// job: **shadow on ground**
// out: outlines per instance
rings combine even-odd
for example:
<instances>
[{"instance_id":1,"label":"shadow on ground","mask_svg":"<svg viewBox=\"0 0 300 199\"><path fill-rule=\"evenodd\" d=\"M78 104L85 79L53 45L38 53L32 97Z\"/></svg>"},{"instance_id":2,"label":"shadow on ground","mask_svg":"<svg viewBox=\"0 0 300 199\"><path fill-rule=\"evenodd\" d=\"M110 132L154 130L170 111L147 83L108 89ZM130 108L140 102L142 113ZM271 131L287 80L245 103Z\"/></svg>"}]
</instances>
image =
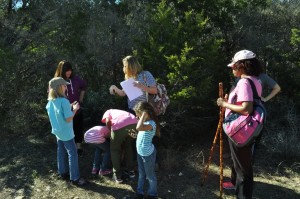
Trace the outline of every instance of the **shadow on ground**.
<instances>
[{"instance_id":1,"label":"shadow on ground","mask_svg":"<svg viewBox=\"0 0 300 199\"><path fill-rule=\"evenodd\" d=\"M0 154L0 198L4 198L8 199L20 196L24 198L102 198L115 199L132 198L136 187L137 178L122 185L118 185L113 182L110 177L95 177L91 176L92 163L94 152L93 148L86 145L84 147L85 151L83 156L79 160L81 175L87 178L91 182L83 188L78 188L56 178L56 146L55 137L51 135L41 138L37 138L33 136L25 137L13 137L7 136L0 140L1 153ZM168 151L160 150L160 157L163 164L157 174L158 178L158 188L160 199L192 199L196 198L211 199L218 198L220 193L219 186L219 176L218 155L214 155L209 170L205 183L201 186L203 174L203 169L207 161L209 153L209 147L202 145L192 146L187 149L170 150ZM289 180L280 184L272 177L276 171L265 168L260 163L260 156L258 156L256 163L261 167L255 167L256 173L268 172L269 181L265 182L263 176L266 173L260 174L255 179L255 187L253 198L258 199L280 199L284 198L293 199L300 198L299 191L295 186L288 186L293 181ZM234 198L234 192L230 192L224 191L223 198L229 199ZM224 167L224 175L228 175L229 171L228 167Z\"/></svg>"}]
</instances>

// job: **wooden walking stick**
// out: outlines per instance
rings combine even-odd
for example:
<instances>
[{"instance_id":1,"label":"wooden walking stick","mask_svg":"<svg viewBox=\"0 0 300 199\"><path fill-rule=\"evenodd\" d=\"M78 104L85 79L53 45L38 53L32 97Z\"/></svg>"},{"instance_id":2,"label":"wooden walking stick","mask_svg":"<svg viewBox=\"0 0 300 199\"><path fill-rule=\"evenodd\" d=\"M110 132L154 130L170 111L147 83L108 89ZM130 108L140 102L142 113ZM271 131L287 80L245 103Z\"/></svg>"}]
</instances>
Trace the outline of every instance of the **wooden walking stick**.
<instances>
[{"instance_id":1,"label":"wooden walking stick","mask_svg":"<svg viewBox=\"0 0 300 199\"><path fill-rule=\"evenodd\" d=\"M220 115L218 126L216 132L211 149L210 150L210 155L205 169L203 178L201 186L203 186L205 181L208 174L209 164L210 166L211 161L215 146L217 142L218 137L220 134L220 198L222 198L223 192L223 186L222 188L223 180L223 148L222 129L222 125L224 117L224 108L220 107L219 117ZM221 98L225 97L223 95L223 85L221 81L219 84L219 97Z\"/></svg>"},{"instance_id":2,"label":"wooden walking stick","mask_svg":"<svg viewBox=\"0 0 300 199\"><path fill-rule=\"evenodd\" d=\"M223 133L222 124L223 124L225 108L224 108L220 106L220 114L219 112L220 117L218 126L219 128L220 140L220 198L222 198L223 192L223 135L222 137ZM223 86L222 82L220 82L219 85L219 97L223 98L224 97ZM219 127L219 124L220 124L221 127Z\"/></svg>"}]
</instances>

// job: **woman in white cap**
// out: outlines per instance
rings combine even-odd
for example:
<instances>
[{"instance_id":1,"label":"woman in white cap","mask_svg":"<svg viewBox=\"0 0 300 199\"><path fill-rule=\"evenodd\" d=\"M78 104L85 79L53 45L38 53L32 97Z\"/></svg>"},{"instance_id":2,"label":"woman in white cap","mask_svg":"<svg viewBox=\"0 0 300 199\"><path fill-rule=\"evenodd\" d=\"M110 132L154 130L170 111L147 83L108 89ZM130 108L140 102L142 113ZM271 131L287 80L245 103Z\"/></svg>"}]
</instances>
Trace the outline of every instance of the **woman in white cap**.
<instances>
[{"instance_id":1,"label":"woman in white cap","mask_svg":"<svg viewBox=\"0 0 300 199\"><path fill-rule=\"evenodd\" d=\"M222 98L218 98L217 105L225 108L225 118L231 111L236 112L242 114L251 114L253 110L253 94L251 85L249 79L253 82L256 88L259 97L261 97L262 89L261 84L257 78L261 73L262 69L261 64L254 53L248 50L242 50L236 53L232 61L228 66L232 69L232 72L235 77L241 78L238 82L235 88L230 92L228 100ZM252 156L252 145L247 145L243 147L236 147L234 143L229 139L229 144L233 163L236 174L236 178L232 178L232 183L235 187L236 191L236 197L239 199L251 199L253 190L253 179ZM236 103L228 103L231 102L236 95Z\"/></svg>"},{"instance_id":2,"label":"woman in white cap","mask_svg":"<svg viewBox=\"0 0 300 199\"><path fill-rule=\"evenodd\" d=\"M49 87L48 102L46 106L47 111L50 121L52 128L52 134L56 135L57 141L57 151L58 173L60 178L64 180L70 179L72 184L79 186L82 186L86 184L86 181L82 178L80 178L78 162L78 156L74 138L73 124L73 120L74 116L80 107L79 103L75 102L71 104L65 95L66 88L69 83L65 81L62 77L55 77L49 81Z\"/></svg>"}]
</instances>

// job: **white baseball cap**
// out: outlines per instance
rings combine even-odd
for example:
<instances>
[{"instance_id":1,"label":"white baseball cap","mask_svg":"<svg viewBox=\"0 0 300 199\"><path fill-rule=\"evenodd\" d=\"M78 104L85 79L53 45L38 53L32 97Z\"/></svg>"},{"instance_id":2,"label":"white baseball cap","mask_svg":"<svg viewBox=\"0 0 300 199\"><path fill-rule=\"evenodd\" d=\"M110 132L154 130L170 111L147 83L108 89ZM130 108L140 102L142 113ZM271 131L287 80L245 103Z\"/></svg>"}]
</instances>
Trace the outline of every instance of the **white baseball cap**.
<instances>
[{"instance_id":1,"label":"white baseball cap","mask_svg":"<svg viewBox=\"0 0 300 199\"><path fill-rule=\"evenodd\" d=\"M234 55L234 56L230 64L226 65L229 67L233 67L233 65L237 62L241 60L245 60L255 58L256 56L256 54L251 51L247 50L242 50L238 52Z\"/></svg>"}]
</instances>

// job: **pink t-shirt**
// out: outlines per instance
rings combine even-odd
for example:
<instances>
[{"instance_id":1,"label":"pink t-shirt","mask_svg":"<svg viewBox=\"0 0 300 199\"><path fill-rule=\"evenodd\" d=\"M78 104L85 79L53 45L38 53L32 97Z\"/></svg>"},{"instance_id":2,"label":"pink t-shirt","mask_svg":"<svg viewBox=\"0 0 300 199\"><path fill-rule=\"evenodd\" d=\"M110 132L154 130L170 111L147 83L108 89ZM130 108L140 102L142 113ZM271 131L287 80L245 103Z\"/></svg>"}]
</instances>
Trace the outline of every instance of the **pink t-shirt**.
<instances>
[{"instance_id":1,"label":"pink t-shirt","mask_svg":"<svg viewBox=\"0 0 300 199\"><path fill-rule=\"evenodd\" d=\"M97 144L104 143L107 137L108 139L110 136L110 130L105 126L95 126L90 129L84 134L84 139L86 143L99 143Z\"/></svg>"},{"instance_id":2,"label":"pink t-shirt","mask_svg":"<svg viewBox=\"0 0 300 199\"><path fill-rule=\"evenodd\" d=\"M112 130L118 130L126 126L133 124L137 124L138 121L134 115L128 112L122 110L114 109L108 109L104 114L101 121L104 123L106 122L106 118L109 118L111 122L112 128Z\"/></svg>"},{"instance_id":3,"label":"pink t-shirt","mask_svg":"<svg viewBox=\"0 0 300 199\"><path fill-rule=\"evenodd\" d=\"M251 85L248 79L243 78L239 80L236 86L231 92L229 95L228 102L231 103L235 95L237 95L237 98L235 103L236 105L240 105L243 103L241 102L249 101L253 101L253 94ZM253 82L257 90L258 96L261 97L262 91L262 86L258 79L256 77L252 76L250 78ZM231 111L230 109L226 109L225 114L225 118Z\"/></svg>"}]
</instances>

